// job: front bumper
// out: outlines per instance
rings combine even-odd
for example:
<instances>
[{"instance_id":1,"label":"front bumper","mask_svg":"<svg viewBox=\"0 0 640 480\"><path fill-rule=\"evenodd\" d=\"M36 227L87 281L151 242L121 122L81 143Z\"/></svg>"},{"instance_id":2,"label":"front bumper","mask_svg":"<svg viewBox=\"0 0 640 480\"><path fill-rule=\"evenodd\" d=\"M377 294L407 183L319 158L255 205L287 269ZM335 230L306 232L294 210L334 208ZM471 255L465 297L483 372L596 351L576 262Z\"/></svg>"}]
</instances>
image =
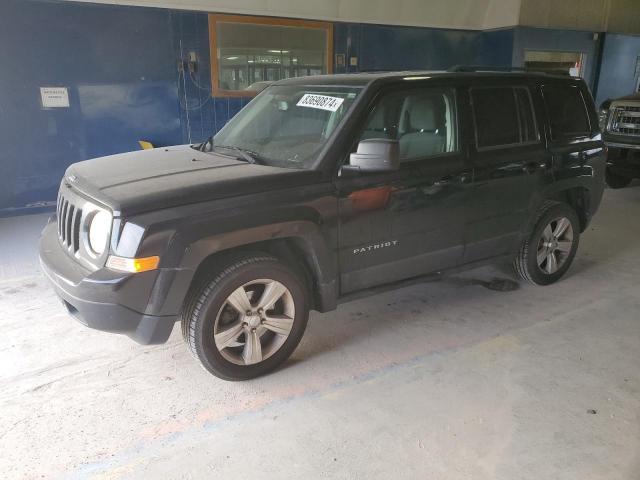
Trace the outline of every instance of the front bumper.
<instances>
[{"instance_id":1,"label":"front bumper","mask_svg":"<svg viewBox=\"0 0 640 480\"><path fill-rule=\"evenodd\" d=\"M609 144L609 150L607 158L607 166L610 171L619 175L630 177L640 177L640 145L617 145Z\"/></svg>"},{"instance_id":2,"label":"front bumper","mask_svg":"<svg viewBox=\"0 0 640 480\"><path fill-rule=\"evenodd\" d=\"M57 230L55 222L50 222L42 233L39 250L42 270L51 282L56 293L72 316L88 327L109 332L124 334L141 344L159 344L167 341L177 320L178 315L154 315L145 313L153 303L154 291L157 283L161 283L162 270L133 274L115 272L107 269L102 269L92 272L77 263L64 251L57 237Z\"/></svg>"}]
</instances>

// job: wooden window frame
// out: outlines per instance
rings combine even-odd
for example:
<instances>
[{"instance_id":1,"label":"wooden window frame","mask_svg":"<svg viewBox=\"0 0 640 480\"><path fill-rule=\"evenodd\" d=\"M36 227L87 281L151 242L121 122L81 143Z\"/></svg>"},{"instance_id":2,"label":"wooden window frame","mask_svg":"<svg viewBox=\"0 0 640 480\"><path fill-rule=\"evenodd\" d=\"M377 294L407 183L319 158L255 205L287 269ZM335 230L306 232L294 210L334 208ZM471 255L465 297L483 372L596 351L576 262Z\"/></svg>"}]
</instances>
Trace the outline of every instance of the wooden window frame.
<instances>
[{"instance_id":1,"label":"wooden window frame","mask_svg":"<svg viewBox=\"0 0 640 480\"><path fill-rule=\"evenodd\" d=\"M333 73L333 24L328 22L272 17L218 14L209 14L209 30L212 90L212 96L217 97L252 97L256 95L256 92L241 90L229 90L221 89L219 83L219 67L217 33L217 23L239 23L289 27L310 28L326 30L327 36L326 54L327 72L329 74Z\"/></svg>"}]
</instances>

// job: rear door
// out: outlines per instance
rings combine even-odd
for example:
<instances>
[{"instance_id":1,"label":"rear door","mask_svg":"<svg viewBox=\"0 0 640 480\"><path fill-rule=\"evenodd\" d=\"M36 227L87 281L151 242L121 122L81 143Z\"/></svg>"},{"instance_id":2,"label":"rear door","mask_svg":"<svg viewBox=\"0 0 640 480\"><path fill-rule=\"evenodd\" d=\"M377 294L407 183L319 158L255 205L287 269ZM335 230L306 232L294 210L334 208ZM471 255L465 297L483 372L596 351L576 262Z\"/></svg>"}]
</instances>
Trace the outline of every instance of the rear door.
<instances>
[{"instance_id":1,"label":"rear door","mask_svg":"<svg viewBox=\"0 0 640 480\"><path fill-rule=\"evenodd\" d=\"M602 145L595 117L595 112L589 112L592 101L586 88L582 82L556 81L546 82L541 86L541 90L549 125L549 150L552 156L553 169L556 180L576 179L581 176L592 176L590 162L593 158L602 154Z\"/></svg>"},{"instance_id":2,"label":"rear door","mask_svg":"<svg viewBox=\"0 0 640 480\"><path fill-rule=\"evenodd\" d=\"M474 164L474 202L470 208L465 240L464 264L516 251L522 233L530 218L531 212L537 208L544 185L553 181L549 167L551 159L543 141L541 132L543 109L533 84L524 79L498 81L492 86L470 87L469 92L475 135L471 151Z\"/></svg>"}]
</instances>

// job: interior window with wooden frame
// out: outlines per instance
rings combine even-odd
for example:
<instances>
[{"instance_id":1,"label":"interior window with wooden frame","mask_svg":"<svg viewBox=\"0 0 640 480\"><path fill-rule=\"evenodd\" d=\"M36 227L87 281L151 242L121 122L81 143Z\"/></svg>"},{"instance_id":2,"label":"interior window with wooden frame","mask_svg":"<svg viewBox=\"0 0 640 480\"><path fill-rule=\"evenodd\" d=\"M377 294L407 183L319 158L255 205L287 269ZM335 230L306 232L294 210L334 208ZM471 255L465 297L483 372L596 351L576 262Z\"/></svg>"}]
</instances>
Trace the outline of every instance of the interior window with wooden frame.
<instances>
[{"instance_id":1,"label":"interior window with wooden frame","mask_svg":"<svg viewBox=\"0 0 640 480\"><path fill-rule=\"evenodd\" d=\"M332 73L333 69L333 27L331 23L305 20L218 14L209 14L209 24L213 96L254 96L260 89L261 83L296 77Z\"/></svg>"}]
</instances>

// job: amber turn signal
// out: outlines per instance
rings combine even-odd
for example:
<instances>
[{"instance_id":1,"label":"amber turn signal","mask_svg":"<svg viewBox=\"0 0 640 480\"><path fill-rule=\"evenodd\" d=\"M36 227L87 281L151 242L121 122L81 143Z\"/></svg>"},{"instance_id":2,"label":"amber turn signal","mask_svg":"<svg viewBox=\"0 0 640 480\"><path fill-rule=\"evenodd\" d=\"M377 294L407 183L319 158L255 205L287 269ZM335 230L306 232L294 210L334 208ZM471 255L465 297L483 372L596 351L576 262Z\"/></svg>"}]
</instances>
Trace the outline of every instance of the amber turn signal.
<instances>
[{"instance_id":1,"label":"amber turn signal","mask_svg":"<svg viewBox=\"0 0 640 480\"><path fill-rule=\"evenodd\" d=\"M160 257L158 256L154 256L142 258L126 258L111 255L108 259L106 265L109 268L115 270L133 273L137 273L154 270L158 268Z\"/></svg>"}]
</instances>

